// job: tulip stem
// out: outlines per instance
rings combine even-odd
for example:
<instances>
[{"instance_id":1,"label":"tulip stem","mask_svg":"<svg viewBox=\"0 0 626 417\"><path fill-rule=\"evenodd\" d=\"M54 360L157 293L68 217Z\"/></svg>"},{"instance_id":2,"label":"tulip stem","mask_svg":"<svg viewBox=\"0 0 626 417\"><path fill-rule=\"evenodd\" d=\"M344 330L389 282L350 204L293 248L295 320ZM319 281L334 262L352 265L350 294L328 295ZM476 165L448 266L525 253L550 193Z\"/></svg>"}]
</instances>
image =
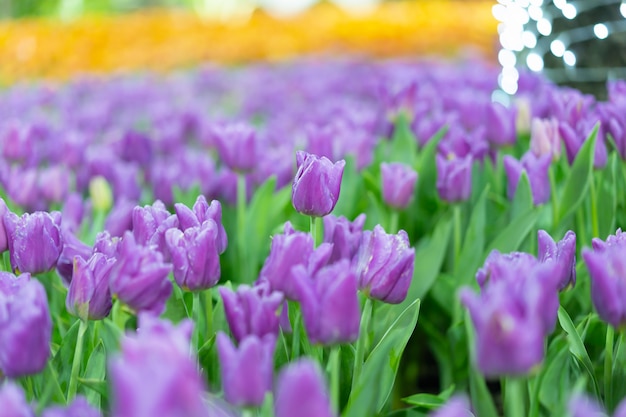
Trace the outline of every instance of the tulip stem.
<instances>
[{"instance_id":1,"label":"tulip stem","mask_svg":"<svg viewBox=\"0 0 626 417\"><path fill-rule=\"evenodd\" d=\"M613 403L613 392L612 374L613 362L614 340L614 330L612 326L608 324L606 334L606 343L604 363L604 380L605 388L604 386L605 405L607 410L611 410Z\"/></svg>"},{"instance_id":2,"label":"tulip stem","mask_svg":"<svg viewBox=\"0 0 626 417\"><path fill-rule=\"evenodd\" d=\"M595 180L594 176L592 176L590 183L591 212L592 228L592 237L600 237L598 217L597 202Z\"/></svg>"},{"instance_id":3,"label":"tulip stem","mask_svg":"<svg viewBox=\"0 0 626 417\"><path fill-rule=\"evenodd\" d=\"M506 378L505 391L505 417L526 417L525 406L525 396L524 391L526 388L525 380L522 378Z\"/></svg>"},{"instance_id":4,"label":"tulip stem","mask_svg":"<svg viewBox=\"0 0 626 417\"><path fill-rule=\"evenodd\" d=\"M352 391L354 391L361 372L364 360L366 342L369 336L369 325L372 314L372 300L368 296L365 301L360 324L359 336L357 343L354 363L352 381Z\"/></svg>"},{"instance_id":5,"label":"tulip stem","mask_svg":"<svg viewBox=\"0 0 626 417\"><path fill-rule=\"evenodd\" d=\"M314 247L317 247L319 242L318 241L318 230L319 218L316 216L310 216L310 233L313 237Z\"/></svg>"},{"instance_id":6,"label":"tulip stem","mask_svg":"<svg viewBox=\"0 0 626 417\"><path fill-rule=\"evenodd\" d=\"M339 415L340 409L340 363L341 345L336 345L331 348L331 350L329 358L330 372L331 403L335 412L334 415Z\"/></svg>"},{"instance_id":7,"label":"tulip stem","mask_svg":"<svg viewBox=\"0 0 626 417\"><path fill-rule=\"evenodd\" d=\"M296 359L299 355L300 345L300 329L301 313L299 307L296 311L294 319L292 338L291 357L292 361Z\"/></svg>"},{"instance_id":8,"label":"tulip stem","mask_svg":"<svg viewBox=\"0 0 626 417\"><path fill-rule=\"evenodd\" d=\"M84 336L88 327L88 321L79 320L79 326L74 355L71 371L69 384L68 389L68 394L66 399L68 404L70 403L75 396L77 391L78 375L82 358L83 342Z\"/></svg>"},{"instance_id":9,"label":"tulip stem","mask_svg":"<svg viewBox=\"0 0 626 417\"><path fill-rule=\"evenodd\" d=\"M553 166L550 166L548 173L549 173L549 179L551 190L551 195L552 215L553 223L552 227L555 228L558 226L558 208L559 210L558 203L558 197L556 191L557 190L556 183Z\"/></svg>"},{"instance_id":10,"label":"tulip stem","mask_svg":"<svg viewBox=\"0 0 626 417\"><path fill-rule=\"evenodd\" d=\"M195 291L191 294L193 295L192 312L192 318L194 325L192 337L192 344L191 348L193 353L198 353L200 345L200 319L202 311L201 312L202 308L200 300L200 292Z\"/></svg>"},{"instance_id":11,"label":"tulip stem","mask_svg":"<svg viewBox=\"0 0 626 417\"><path fill-rule=\"evenodd\" d=\"M389 234L395 234L398 232L399 222L399 213L396 209L392 209L390 217Z\"/></svg>"},{"instance_id":12,"label":"tulip stem","mask_svg":"<svg viewBox=\"0 0 626 417\"><path fill-rule=\"evenodd\" d=\"M461 218L461 207L459 203L453 205L453 213L454 243L454 268L457 269L461 250L462 229Z\"/></svg>"},{"instance_id":13,"label":"tulip stem","mask_svg":"<svg viewBox=\"0 0 626 417\"><path fill-rule=\"evenodd\" d=\"M204 291L205 295L205 299L206 327L206 340L210 339L214 335L213 322L213 306L212 287Z\"/></svg>"},{"instance_id":14,"label":"tulip stem","mask_svg":"<svg viewBox=\"0 0 626 417\"><path fill-rule=\"evenodd\" d=\"M245 174L239 172L237 175L237 243L239 259L237 261L240 266L240 277L243 282L248 282L247 270L245 237L246 233L246 181Z\"/></svg>"}]
</instances>

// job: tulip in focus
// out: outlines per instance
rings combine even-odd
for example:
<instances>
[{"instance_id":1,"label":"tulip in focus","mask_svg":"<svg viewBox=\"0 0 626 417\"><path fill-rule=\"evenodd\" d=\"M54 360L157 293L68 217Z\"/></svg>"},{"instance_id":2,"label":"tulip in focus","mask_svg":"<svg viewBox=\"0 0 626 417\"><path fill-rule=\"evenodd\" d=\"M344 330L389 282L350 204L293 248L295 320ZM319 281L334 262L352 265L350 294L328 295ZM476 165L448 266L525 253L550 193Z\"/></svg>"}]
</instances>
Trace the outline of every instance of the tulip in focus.
<instances>
[{"instance_id":1,"label":"tulip in focus","mask_svg":"<svg viewBox=\"0 0 626 417\"><path fill-rule=\"evenodd\" d=\"M189 228L199 226L209 219L214 221L218 228L217 241L217 248L220 255L226 250L228 243L226 232L222 222L222 208L219 201L214 200L209 204L204 196L201 195L197 197L192 209L180 203L175 204L175 210L180 229L184 231Z\"/></svg>"},{"instance_id":2,"label":"tulip in focus","mask_svg":"<svg viewBox=\"0 0 626 417\"><path fill-rule=\"evenodd\" d=\"M32 279L27 272L16 277L8 272L0 272L0 372L9 377L17 377L35 374L43 370L50 355L50 347L52 328L52 323L45 289L39 281Z\"/></svg>"},{"instance_id":3,"label":"tulip in focus","mask_svg":"<svg viewBox=\"0 0 626 417\"><path fill-rule=\"evenodd\" d=\"M217 348L221 371L221 378L225 399L231 404L242 407L262 406L266 393L272 390L273 368L274 362L273 358L276 341L276 337L270 333L261 338L254 335L246 336L239 344L237 349L225 334L220 332L217 336Z\"/></svg>"},{"instance_id":4,"label":"tulip in focus","mask_svg":"<svg viewBox=\"0 0 626 417\"><path fill-rule=\"evenodd\" d=\"M274 409L276 417L336 417L331 406L328 391L323 374L317 363L309 359L300 359L299 361L288 364L279 374L274 398Z\"/></svg>"},{"instance_id":5,"label":"tulip in focus","mask_svg":"<svg viewBox=\"0 0 626 417\"><path fill-rule=\"evenodd\" d=\"M413 275L415 255L415 250L410 247L408 236L403 229L397 234L387 234L381 226L377 224L373 231L365 231L355 260L358 283L359 288L369 297L393 304L401 303L406 298Z\"/></svg>"},{"instance_id":6,"label":"tulip in focus","mask_svg":"<svg viewBox=\"0 0 626 417\"><path fill-rule=\"evenodd\" d=\"M111 271L116 261L114 258L109 258L101 253L95 253L87 260L78 256L74 258L74 270L66 300L66 307L69 312L78 317L84 321L91 320L99 320L104 318L109 315L112 307L112 299L109 287L109 279Z\"/></svg>"},{"instance_id":7,"label":"tulip in focus","mask_svg":"<svg viewBox=\"0 0 626 417\"><path fill-rule=\"evenodd\" d=\"M295 209L299 212L306 215L317 217L322 217L327 215L332 212L339 198L342 177L345 165L345 161L341 160L333 164L330 160L325 157L321 157L301 151L296 152L297 165L298 169L292 185L292 202Z\"/></svg>"},{"instance_id":8,"label":"tulip in focus","mask_svg":"<svg viewBox=\"0 0 626 417\"><path fill-rule=\"evenodd\" d=\"M25 213L20 217L13 213L7 212L4 217L4 223L7 233L11 265L14 271L25 272L35 274L48 271L54 267L63 249L63 241L61 233L61 212L36 212L32 214Z\"/></svg>"},{"instance_id":9,"label":"tulip in focus","mask_svg":"<svg viewBox=\"0 0 626 417\"><path fill-rule=\"evenodd\" d=\"M404 163L381 163L380 167L381 173L383 199L385 203L395 209L400 210L405 209L411 201L414 195L415 187L418 177L417 172L409 166Z\"/></svg>"}]
</instances>

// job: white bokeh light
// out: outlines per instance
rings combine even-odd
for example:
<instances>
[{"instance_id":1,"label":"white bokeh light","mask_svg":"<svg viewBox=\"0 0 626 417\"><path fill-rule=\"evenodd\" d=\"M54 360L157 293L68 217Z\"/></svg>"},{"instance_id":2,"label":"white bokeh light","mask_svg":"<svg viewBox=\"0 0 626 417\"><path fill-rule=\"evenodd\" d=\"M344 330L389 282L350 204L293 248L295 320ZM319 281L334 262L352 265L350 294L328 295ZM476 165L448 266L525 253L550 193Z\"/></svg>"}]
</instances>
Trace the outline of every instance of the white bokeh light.
<instances>
[{"instance_id":1,"label":"white bokeh light","mask_svg":"<svg viewBox=\"0 0 626 417\"><path fill-rule=\"evenodd\" d=\"M620 12L622 16L626 18L626 2L622 2L620 6Z\"/></svg>"},{"instance_id":2,"label":"white bokeh light","mask_svg":"<svg viewBox=\"0 0 626 417\"><path fill-rule=\"evenodd\" d=\"M528 13L531 19L536 21L540 20L543 16L543 12L541 8L542 7L531 5L528 9Z\"/></svg>"},{"instance_id":3,"label":"white bokeh light","mask_svg":"<svg viewBox=\"0 0 626 417\"><path fill-rule=\"evenodd\" d=\"M570 20L574 19L577 15L577 10L576 8L573 4L569 3L563 7L562 12L564 16L565 17Z\"/></svg>"},{"instance_id":4,"label":"white bokeh light","mask_svg":"<svg viewBox=\"0 0 626 417\"><path fill-rule=\"evenodd\" d=\"M548 36L551 34L552 30L552 25L550 21L544 18L543 18L537 22L537 29L540 34L544 36Z\"/></svg>"},{"instance_id":5,"label":"white bokeh light","mask_svg":"<svg viewBox=\"0 0 626 417\"><path fill-rule=\"evenodd\" d=\"M510 50L505 49L501 49L498 54L498 60L500 64L504 67L514 67L516 63L516 57L514 52Z\"/></svg>"},{"instance_id":6,"label":"white bokeh light","mask_svg":"<svg viewBox=\"0 0 626 417\"><path fill-rule=\"evenodd\" d=\"M595 36L600 39L605 39L608 37L609 33L608 28L605 24L599 23L593 26L595 27L593 28Z\"/></svg>"},{"instance_id":7,"label":"white bokeh light","mask_svg":"<svg viewBox=\"0 0 626 417\"><path fill-rule=\"evenodd\" d=\"M544 66L544 62L542 57L538 54L533 52L528 54L526 61L528 68L533 71L538 72L542 71Z\"/></svg>"},{"instance_id":8,"label":"white bokeh light","mask_svg":"<svg viewBox=\"0 0 626 417\"><path fill-rule=\"evenodd\" d=\"M552 41L550 45L550 49L553 54L558 57L562 57L566 49L565 45L561 40L557 39L553 41Z\"/></svg>"},{"instance_id":9,"label":"white bokeh light","mask_svg":"<svg viewBox=\"0 0 626 417\"><path fill-rule=\"evenodd\" d=\"M537 45L537 40L536 36L533 32L529 31L524 31L522 34L522 40L524 44L525 47L529 48L533 48Z\"/></svg>"},{"instance_id":10,"label":"white bokeh light","mask_svg":"<svg viewBox=\"0 0 626 417\"><path fill-rule=\"evenodd\" d=\"M554 0L554 4L557 8L562 9L564 8L567 3L567 1L565 0Z\"/></svg>"},{"instance_id":11,"label":"white bokeh light","mask_svg":"<svg viewBox=\"0 0 626 417\"><path fill-rule=\"evenodd\" d=\"M512 95L516 93L518 88L517 80L513 78L504 76L501 79L501 81L500 86L505 93Z\"/></svg>"},{"instance_id":12,"label":"white bokeh light","mask_svg":"<svg viewBox=\"0 0 626 417\"><path fill-rule=\"evenodd\" d=\"M575 66L576 62L576 58L575 54L571 51L567 50L569 51L565 51L563 55L563 59L566 65L571 66Z\"/></svg>"},{"instance_id":13,"label":"white bokeh light","mask_svg":"<svg viewBox=\"0 0 626 417\"><path fill-rule=\"evenodd\" d=\"M530 4L533 6L542 6L543 4L543 0L530 0Z\"/></svg>"}]
</instances>

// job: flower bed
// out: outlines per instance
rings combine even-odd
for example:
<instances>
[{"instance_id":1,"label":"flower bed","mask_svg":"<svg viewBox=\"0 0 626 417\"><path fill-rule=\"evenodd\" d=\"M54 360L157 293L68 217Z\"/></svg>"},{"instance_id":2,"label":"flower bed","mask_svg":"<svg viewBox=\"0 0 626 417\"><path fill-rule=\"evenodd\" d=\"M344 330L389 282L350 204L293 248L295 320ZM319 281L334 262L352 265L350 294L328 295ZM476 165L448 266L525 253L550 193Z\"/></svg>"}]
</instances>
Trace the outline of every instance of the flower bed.
<instances>
[{"instance_id":1,"label":"flower bed","mask_svg":"<svg viewBox=\"0 0 626 417\"><path fill-rule=\"evenodd\" d=\"M308 58L281 64L259 64L235 69L210 66L166 76L148 74L76 79L66 84L23 84L4 91L0 97L0 177L3 195L0 247L4 251L0 290L0 410L15 409L18 415L139 417L144 416L390 416L451 415L507 416L590 415L592 408L616 409L625 395L622 293L625 213L624 114L626 83L611 82L607 103L552 84L535 75L520 74L518 95L509 107L491 101L499 69L474 59L461 62Z\"/></svg>"}]
</instances>

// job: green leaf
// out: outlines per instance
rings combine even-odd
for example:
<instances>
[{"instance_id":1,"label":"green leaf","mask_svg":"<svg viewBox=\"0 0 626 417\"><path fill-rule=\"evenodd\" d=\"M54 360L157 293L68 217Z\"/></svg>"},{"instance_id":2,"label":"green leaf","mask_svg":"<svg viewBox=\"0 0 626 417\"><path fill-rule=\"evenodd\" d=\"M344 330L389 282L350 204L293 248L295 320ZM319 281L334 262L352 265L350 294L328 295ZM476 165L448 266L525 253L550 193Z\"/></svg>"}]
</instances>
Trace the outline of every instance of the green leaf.
<instances>
[{"instance_id":1,"label":"green leaf","mask_svg":"<svg viewBox=\"0 0 626 417\"><path fill-rule=\"evenodd\" d=\"M57 352L52 361L52 366L58 371L58 384L65 393L69 384L71 365L73 360L80 320L76 320L64 337L58 351Z\"/></svg>"},{"instance_id":2,"label":"green leaf","mask_svg":"<svg viewBox=\"0 0 626 417\"><path fill-rule=\"evenodd\" d=\"M415 259L415 267L412 282L407 297L408 302L424 297L429 290L439 274L446 252L450 235L452 223L449 216L444 216L438 222L431 236L422 240L416 248Z\"/></svg>"},{"instance_id":3,"label":"green leaf","mask_svg":"<svg viewBox=\"0 0 626 417\"><path fill-rule=\"evenodd\" d=\"M106 369L106 353L104 345L102 341L100 341L92 352L87 362L87 363L84 375L84 379L105 381ZM102 396L102 394L94 390L90 390L86 393L86 397L89 403L97 409L101 409L101 396L105 401L109 395Z\"/></svg>"},{"instance_id":4,"label":"green leaf","mask_svg":"<svg viewBox=\"0 0 626 417\"><path fill-rule=\"evenodd\" d=\"M460 253L458 265L456 267L457 275L461 275L458 284L460 285L468 283L480 264L485 242L486 206L486 202L490 187L487 185L481 194L477 202L472 211L466 231L462 248Z\"/></svg>"},{"instance_id":5,"label":"green leaf","mask_svg":"<svg viewBox=\"0 0 626 417\"><path fill-rule=\"evenodd\" d=\"M183 190L177 185L172 186L172 192L175 203L182 203L188 207L192 207L196 200L198 196L202 194L201 188L199 182L194 182L190 188Z\"/></svg>"},{"instance_id":6,"label":"green leaf","mask_svg":"<svg viewBox=\"0 0 626 417\"><path fill-rule=\"evenodd\" d=\"M489 245L482 258L485 259L492 250L496 249L503 253L506 253L518 250L518 248L533 228L542 213L539 209L534 208L516 217Z\"/></svg>"},{"instance_id":7,"label":"green leaf","mask_svg":"<svg viewBox=\"0 0 626 417\"><path fill-rule=\"evenodd\" d=\"M590 134L581 147L575 159L569 174L566 180L564 188L559 201L559 219L563 220L573 213L583 201L587 193L592 177L594 157L599 123L597 123Z\"/></svg>"},{"instance_id":8,"label":"green leaf","mask_svg":"<svg viewBox=\"0 0 626 417\"><path fill-rule=\"evenodd\" d=\"M511 207L511 218L514 219L518 217L522 214L533 208L533 203L532 192L530 182L526 171L522 171Z\"/></svg>"},{"instance_id":9,"label":"green leaf","mask_svg":"<svg viewBox=\"0 0 626 417\"><path fill-rule=\"evenodd\" d=\"M418 406L422 408L430 409L434 409L438 408L446 402L454 391L456 385L452 385L444 391L437 395L431 394L416 394L409 397L403 398L403 401L409 404Z\"/></svg>"},{"instance_id":10,"label":"green leaf","mask_svg":"<svg viewBox=\"0 0 626 417\"><path fill-rule=\"evenodd\" d=\"M371 351L364 363L361 376L350 396L348 403L342 415L346 417L359 417L375 415L383 408L390 395L403 351L416 325L419 313L420 301L415 299L397 318L380 341Z\"/></svg>"},{"instance_id":11,"label":"green leaf","mask_svg":"<svg viewBox=\"0 0 626 417\"><path fill-rule=\"evenodd\" d=\"M614 152L610 157L607 165L601 173L599 177L597 197L596 201L599 231L600 236L596 236L603 239L610 234L615 232L616 224L617 192L617 179L618 153Z\"/></svg>"},{"instance_id":12,"label":"green leaf","mask_svg":"<svg viewBox=\"0 0 626 417\"><path fill-rule=\"evenodd\" d=\"M395 126L391 142L391 156L390 160L405 163L410 166L414 166L417 158L417 141L411 129L410 123L406 116L400 115L396 120Z\"/></svg>"},{"instance_id":13,"label":"green leaf","mask_svg":"<svg viewBox=\"0 0 626 417\"><path fill-rule=\"evenodd\" d=\"M102 396L102 398L106 398L108 395L108 385L106 381L95 379L78 378L78 381L84 386L94 391Z\"/></svg>"},{"instance_id":14,"label":"green leaf","mask_svg":"<svg viewBox=\"0 0 626 417\"><path fill-rule=\"evenodd\" d=\"M349 155L345 158L346 162L344 170L339 198L333 212L334 215L338 216L342 215L349 219L353 218L358 214L356 209L358 204L361 200L361 196L363 195L363 178L357 170L355 158Z\"/></svg>"},{"instance_id":15,"label":"green leaf","mask_svg":"<svg viewBox=\"0 0 626 417\"><path fill-rule=\"evenodd\" d=\"M474 365L475 351L475 336L470 317L469 312L466 312L464 321L467 338L468 349L470 354L469 373L469 379L471 402L474 407L477 416L484 417L499 417L490 392L487 386L484 378L479 372Z\"/></svg>"}]
</instances>

